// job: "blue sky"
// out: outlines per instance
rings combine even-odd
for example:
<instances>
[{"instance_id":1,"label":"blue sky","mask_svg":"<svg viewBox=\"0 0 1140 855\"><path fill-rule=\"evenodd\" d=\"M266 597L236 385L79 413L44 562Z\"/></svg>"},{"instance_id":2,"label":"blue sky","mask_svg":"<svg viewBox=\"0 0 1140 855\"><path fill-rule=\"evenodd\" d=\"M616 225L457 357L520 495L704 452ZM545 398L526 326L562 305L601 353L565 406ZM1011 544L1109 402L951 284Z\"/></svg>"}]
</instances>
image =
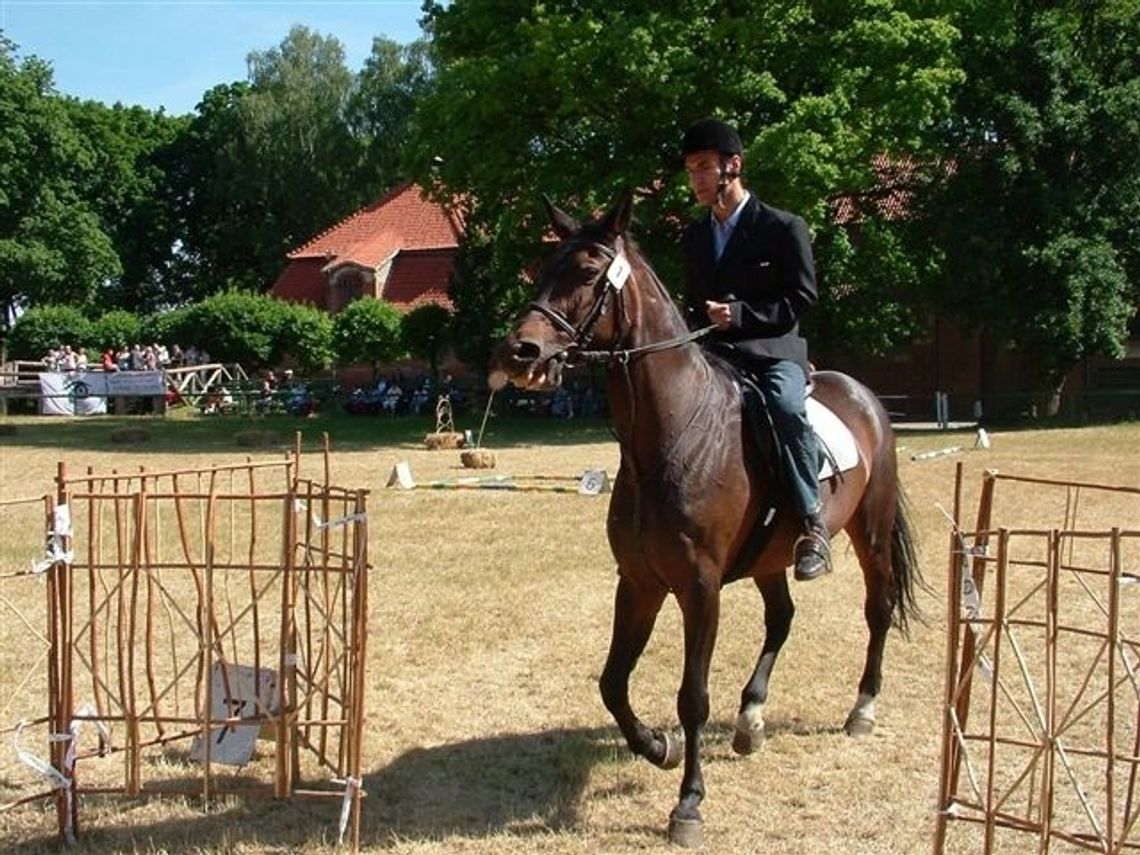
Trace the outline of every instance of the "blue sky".
<instances>
[{"instance_id":1,"label":"blue sky","mask_svg":"<svg viewBox=\"0 0 1140 855\"><path fill-rule=\"evenodd\" d=\"M18 57L37 56L52 64L57 92L87 99L164 109L174 115L192 112L203 94L214 85L247 79L245 58L249 52L277 47L294 24L302 24L324 35L337 37L345 48L348 69L358 71L369 54L374 36L383 36L403 44L420 37L421 0L0 0L0 31L18 46Z\"/></svg>"}]
</instances>

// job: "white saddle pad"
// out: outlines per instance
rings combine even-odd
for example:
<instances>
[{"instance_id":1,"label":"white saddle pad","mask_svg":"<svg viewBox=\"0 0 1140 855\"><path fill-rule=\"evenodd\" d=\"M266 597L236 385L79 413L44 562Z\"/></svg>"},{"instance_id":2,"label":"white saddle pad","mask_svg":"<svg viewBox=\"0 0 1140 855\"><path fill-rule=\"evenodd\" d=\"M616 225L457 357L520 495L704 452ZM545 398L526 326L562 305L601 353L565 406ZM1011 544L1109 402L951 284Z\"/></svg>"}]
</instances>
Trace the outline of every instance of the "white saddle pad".
<instances>
[{"instance_id":1,"label":"white saddle pad","mask_svg":"<svg viewBox=\"0 0 1140 855\"><path fill-rule=\"evenodd\" d=\"M853 434L834 412L810 395L806 400L806 408L808 419L817 436L823 450L831 453L826 455L819 474L820 481L853 468L858 463L859 457ZM838 469L833 469L832 463L828 456L836 462Z\"/></svg>"}]
</instances>

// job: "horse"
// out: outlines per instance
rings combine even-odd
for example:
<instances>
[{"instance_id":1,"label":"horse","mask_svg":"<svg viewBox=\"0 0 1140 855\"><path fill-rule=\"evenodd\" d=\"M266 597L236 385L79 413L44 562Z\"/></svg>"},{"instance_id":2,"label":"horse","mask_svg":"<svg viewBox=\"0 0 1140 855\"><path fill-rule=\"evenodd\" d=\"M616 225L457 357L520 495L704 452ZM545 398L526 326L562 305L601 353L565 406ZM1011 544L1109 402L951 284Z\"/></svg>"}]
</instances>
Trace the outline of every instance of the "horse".
<instances>
[{"instance_id":1,"label":"horse","mask_svg":"<svg viewBox=\"0 0 1140 855\"><path fill-rule=\"evenodd\" d=\"M700 736L709 716L708 675L717 633L722 585L742 577L754 580L765 608L765 637L755 669L743 689L731 747L739 754L753 753L765 736L763 709L775 660L788 635L794 612L786 572L800 528L793 512L780 506L765 544L750 551L766 499L772 498L771 474L744 461L755 456L757 442L742 413L740 388L724 365L698 344L702 330L690 331L674 301L629 234L633 197L627 193L603 216L580 223L544 197L549 220L560 242L538 277L535 297L491 357L488 377L492 390L511 383L528 390L552 390L561 384L563 367L576 360L592 359L606 363L610 418L622 455L607 517L607 533L618 571L610 646L599 684L602 698L632 752L667 770L685 762L678 800L669 815L668 839L681 846L698 846L704 837L700 807L706 792L700 764ZM898 479L894 436L887 413L872 392L842 372L814 371L811 393L841 418L853 435L859 456L854 468L821 484L822 514L830 535L845 529L861 566L865 587L864 615L869 632L865 665L844 730L853 737L873 732L885 640L892 623L904 632L918 613L914 587L922 584L913 532ZM683 617L684 665L676 703L684 740L642 723L630 705L629 678L651 635L659 611L669 593L677 599Z\"/></svg>"}]
</instances>

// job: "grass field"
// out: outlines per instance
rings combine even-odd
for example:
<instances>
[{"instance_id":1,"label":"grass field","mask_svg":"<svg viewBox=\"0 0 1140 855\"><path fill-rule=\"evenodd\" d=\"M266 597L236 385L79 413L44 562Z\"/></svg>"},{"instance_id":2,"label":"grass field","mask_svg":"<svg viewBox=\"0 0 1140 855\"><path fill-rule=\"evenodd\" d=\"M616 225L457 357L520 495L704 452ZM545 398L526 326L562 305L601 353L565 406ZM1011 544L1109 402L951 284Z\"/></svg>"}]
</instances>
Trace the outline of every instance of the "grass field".
<instances>
[{"instance_id":1,"label":"grass field","mask_svg":"<svg viewBox=\"0 0 1140 855\"><path fill-rule=\"evenodd\" d=\"M117 418L59 421L13 418L0 422L0 501L49 493L59 460L72 471L183 468L280 456L302 430L305 474L318 478L320 434L331 436L333 484L368 489L371 574L364 763L363 849L396 853L617 853L669 851L663 831L681 776L632 759L598 696L596 685L608 643L615 570L604 535L607 497L499 491L397 491L383 488L393 464L407 460L417 480L465 476L456 452L423 449L428 420L369 418L168 419L130 421L148 427L149 440L133 446L110 441ZM899 433L900 470L913 507L928 591L919 598L928 618L907 639L891 634L875 735L854 741L841 731L863 663L862 584L855 558L842 536L836 539L836 573L822 581L792 586L798 615L773 679L767 744L749 759L736 758L729 746L739 692L755 661L763 631L760 596L747 582L725 589L720 636L711 674L712 712L705 745L705 851L721 853L913 853L930 851L937 794L945 648L948 525L942 510L952 509L955 465L965 464L964 522L971 525L983 471L1140 486L1140 424L1076 429L997 431L990 450L973 450L974 433ZM334 849L339 801L227 798L205 809L194 799L93 797L81 804L82 852L322 852ZM42 553L42 529L35 511L0 514L0 687L5 688L0 729L46 708L46 700L12 680L37 650L33 630L13 614L42 612L43 588L29 578L10 578ZM497 474L575 474L587 468L617 469L618 451L604 423L491 420L483 444L498 454ZM634 707L649 724L672 727L681 660L679 610L669 601L633 680ZM55 851L53 811L46 806L26 806L0 814L0 851ZM1054 527L1064 523L1065 501L1044 488L1011 488L998 497L997 517L1015 526ZM1077 516L1080 526L1140 528L1136 502L1097 504L1086 496ZM14 761L9 737L0 760L0 794L34 788L34 775ZM241 448L236 438L253 430L268 435L269 447ZM154 761L159 775L194 771L168 756ZM953 446L963 452L917 461L912 456ZM480 414L470 414L457 427L478 431Z\"/></svg>"}]
</instances>

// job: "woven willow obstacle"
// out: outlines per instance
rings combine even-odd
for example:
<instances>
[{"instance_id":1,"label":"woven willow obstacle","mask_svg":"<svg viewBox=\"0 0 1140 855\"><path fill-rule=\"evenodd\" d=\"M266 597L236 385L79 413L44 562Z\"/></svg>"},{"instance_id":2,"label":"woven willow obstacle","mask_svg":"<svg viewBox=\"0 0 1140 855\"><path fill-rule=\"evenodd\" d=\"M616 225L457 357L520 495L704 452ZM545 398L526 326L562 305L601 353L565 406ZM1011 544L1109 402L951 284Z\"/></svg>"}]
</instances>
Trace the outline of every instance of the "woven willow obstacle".
<instances>
[{"instance_id":1,"label":"woven willow obstacle","mask_svg":"<svg viewBox=\"0 0 1140 855\"><path fill-rule=\"evenodd\" d=\"M339 806L341 839L358 846L368 573L365 492L328 485L329 462L326 438L323 483L300 478L300 438L293 453L279 460L180 471L71 474L59 464L56 496L48 500L47 694L48 759L41 769L52 791L22 799L54 797L61 837L73 839L79 828L81 798L88 793L199 795L206 800L223 793L336 799Z\"/></svg>"},{"instance_id":2,"label":"woven willow obstacle","mask_svg":"<svg viewBox=\"0 0 1140 855\"><path fill-rule=\"evenodd\" d=\"M959 465L955 507L956 530L951 537L949 619L940 798L934 852L1039 852L1085 850L1110 853L1140 850L1140 489L985 473L974 532L957 530L962 475ZM1079 518L1093 516L1121 524L1081 527ZM997 503L999 482L1012 502ZM1056 520L1055 527L1041 527L1041 519ZM1038 525L1025 524L1016 517L1037 519Z\"/></svg>"}]
</instances>

